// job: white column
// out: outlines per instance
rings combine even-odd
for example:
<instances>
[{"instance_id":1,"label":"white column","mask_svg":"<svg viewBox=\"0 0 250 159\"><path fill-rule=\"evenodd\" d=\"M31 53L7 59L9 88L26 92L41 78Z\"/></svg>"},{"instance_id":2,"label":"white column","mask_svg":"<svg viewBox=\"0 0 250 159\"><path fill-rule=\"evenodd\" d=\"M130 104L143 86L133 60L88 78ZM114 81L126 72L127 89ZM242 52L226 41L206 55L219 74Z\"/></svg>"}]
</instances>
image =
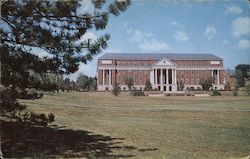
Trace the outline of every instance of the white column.
<instances>
[{"instance_id":1,"label":"white column","mask_svg":"<svg viewBox=\"0 0 250 159\"><path fill-rule=\"evenodd\" d=\"M212 71L212 78L213 76L213 69Z\"/></svg>"},{"instance_id":2,"label":"white column","mask_svg":"<svg viewBox=\"0 0 250 159\"><path fill-rule=\"evenodd\" d=\"M151 84L154 84L154 69L150 70L150 80Z\"/></svg>"},{"instance_id":3,"label":"white column","mask_svg":"<svg viewBox=\"0 0 250 159\"><path fill-rule=\"evenodd\" d=\"M220 84L219 81L219 70L217 70L217 84L219 85Z\"/></svg>"},{"instance_id":4,"label":"white column","mask_svg":"<svg viewBox=\"0 0 250 159\"><path fill-rule=\"evenodd\" d=\"M164 82L166 85L166 70L168 69L165 69Z\"/></svg>"},{"instance_id":5,"label":"white column","mask_svg":"<svg viewBox=\"0 0 250 159\"><path fill-rule=\"evenodd\" d=\"M160 76L160 84L163 84L163 69L161 67Z\"/></svg>"},{"instance_id":6,"label":"white column","mask_svg":"<svg viewBox=\"0 0 250 159\"><path fill-rule=\"evenodd\" d=\"M173 69L171 69L171 76L172 84L174 84L173 73L174 75Z\"/></svg>"},{"instance_id":7,"label":"white column","mask_svg":"<svg viewBox=\"0 0 250 159\"><path fill-rule=\"evenodd\" d=\"M158 69L156 69L156 84L158 84Z\"/></svg>"},{"instance_id":8,"label":"white column","mask_svg":"<svg viewBox=\"0 0 250 159\"><path fill-rule=\"evenodd\" d=\"M166 84L169 84L169 82L168 78L169 80L168 75L168 69L166 69L166 77L167 81L166 79Z\"/></svg>"},{"instance_id":9,"label":"white column","mask_svg":"<svg viewBox=\"0 0 250 159\"><path fill-rule=\"evenodd\" d=\"M103 86L105 84L104 80L105 82L105 70L103 68L102 72L103 70L103 74L102 78Z\"/></svg>"},{"instance_id":10,"label":"white column","mask_svg":"<svg viewBox=\"0 0 250 159\"><path fill-rule=\"evenodd\" d=\"M156 81L156 69L154 69L154 84L158 83Z\"/></svg>"},{"instance_id":11,"label":"white column","mask_svg":"<svg viewBox=\"0 0 250 159\"><path fill-rule=\"evenodd\" d=\"M111 85L111 69L109 69L109 85Z\"/></svg>"},{"instance_id":12,"label":"white column","mask_svg":"<svg viewBox=\"0 0 250 159\"><path fill-rule=\"evenodd\" d=\"M176 69L174 69L174 84L176 84L176 77L177 77L176 73Z\"/></svg>"}]
</instances>

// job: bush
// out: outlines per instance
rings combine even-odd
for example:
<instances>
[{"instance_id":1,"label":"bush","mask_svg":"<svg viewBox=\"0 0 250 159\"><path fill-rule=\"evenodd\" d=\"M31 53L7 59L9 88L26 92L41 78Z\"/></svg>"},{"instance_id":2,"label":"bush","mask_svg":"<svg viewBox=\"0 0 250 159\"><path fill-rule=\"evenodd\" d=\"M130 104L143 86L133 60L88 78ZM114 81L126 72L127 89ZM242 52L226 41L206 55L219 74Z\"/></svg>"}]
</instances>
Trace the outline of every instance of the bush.
<instances>
[{"instance_id":1,"label":"bush","mask_svg":"<svg viewBox=\"0 0 250 159\"><path fill-rule=\"evenodd\" d=\"M134 79L131 77L126 77L124 80L125 83L128 87L130 91L131 89L134 85Z\"/></svg>"},{"instance_id":2,"label":"bush","mask_svg":"<svg viewBox=\"0 0 250 159\"><path fill-rule=\"evenodd\" d=\"M133 90L129 93L133 96L145 96L144 92L140 90L134 90L136 89Z\"/></svg>"},{"instance_id":3,"label":"bush","mask_svg":"<svg viewBox=\"0 0 250 159\"><path fill-rule=\"evenodd\" d=\"M43 97L43 93L39 92L41 93L37 92L37 90L33 88L30 89L20 90L19 91L19 98L22 99L38 99Z\"/></svg>"},{"instance_id":4,"label":"bush","mask_svg":"<svg viewBox=\"0 0 250 159\"><path fill-rule=\"evenodd\" d=\"M212 96L221 96L221 94L218 90L214 90Z\"/></svg>"},{"instance_id":5,"label":"bush","mask_svg":"<svg viewBox=\"0 0 250 159\"><path fill-rule=\"evenodd\" d=\"M246 87L247 91L246 89L247 92L247 95L250 96L250 85L249 83Z\"/></svg>"},{"instance_id":6,"label":"bush","mask_svg":"<svg viewBox=\"0 0 250 159\"><path fill-rule=\"evenodd\" d=\"M238 96L238 94L237 90L234 90L233 93L234 96Z\"/></svg>"},{"instance_id":7,"label":"bush","mask_svg":"<svg viewBox=\"0 0 250 159\"><path fill-rule=\"evenodd\" d=\"M145 91L152 91L153 89L152 90L152 85L150 81L151 80L147 80L144 88Z\"/></svg>"},{"instance_id":8,"label":"bush","mask_svg":"<svg viewBox=\"0 0 250 159\"><path fill-rule=\"evenodd\" d=\"M119 83L115 83L113 86L112 93L116 96L118 96L120 94L121 90Z\"/></svg>"}]
</instances>

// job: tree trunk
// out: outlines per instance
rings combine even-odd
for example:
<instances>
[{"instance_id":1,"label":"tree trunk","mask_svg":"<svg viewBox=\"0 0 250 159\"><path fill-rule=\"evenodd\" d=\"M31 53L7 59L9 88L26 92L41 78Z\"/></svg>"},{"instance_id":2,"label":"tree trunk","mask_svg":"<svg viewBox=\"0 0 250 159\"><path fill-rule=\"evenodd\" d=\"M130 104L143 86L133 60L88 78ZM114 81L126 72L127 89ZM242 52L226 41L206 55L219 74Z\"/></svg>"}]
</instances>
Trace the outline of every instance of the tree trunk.
<instances>
[{"instance_id":1,"label":"tree trunk","mask_svg":"<svg viewBox=\"0 0 250 159\"><path fill-rule=\"evenodd\" d=\"M3 155L1 147L2 141L1 135L2 131L1 133L2 129L1 127L2 121L0 119L0 159L3 159Z\"/></svg>"},{"instance_id":2,"label":"tree trunk","mask_svg":"<svg viewBox=\"0 0 250 159\"><path fill-rule=\"evenodd\" d=\"M1 130L2 132L1 126L2 122L0 117L0 159L3 159L3 155L1 146L2 144L2 140L1 133L2 133ZM4 0L0 0L0 19L1 17L1 7L4 2ZM0 85L1 83L1 60L0 62Z\"/></svg>"}]
</instances>

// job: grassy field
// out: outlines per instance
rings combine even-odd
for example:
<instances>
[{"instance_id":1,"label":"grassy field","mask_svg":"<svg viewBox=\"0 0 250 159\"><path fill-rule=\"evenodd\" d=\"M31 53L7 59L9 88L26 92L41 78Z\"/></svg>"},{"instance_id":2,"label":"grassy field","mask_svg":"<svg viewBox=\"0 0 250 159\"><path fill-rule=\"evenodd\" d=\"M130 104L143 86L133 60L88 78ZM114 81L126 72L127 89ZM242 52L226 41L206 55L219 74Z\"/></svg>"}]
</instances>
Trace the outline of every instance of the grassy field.
<instances>
[{"instance_id":1,"label":"grassy field","mask_svg":"<svg viewBox=\"0 0 250 159\"><path fill-rule=\"evenodd\" d=\"M67 126L63 129L74 130L82 130L88 132L86 138L92 138L97 136L108 137L110 140L93 140L86 142L83 140L76 140L74 146L78 145L78 149L72 147L68 153L75 154L79 156L83 155L89 158L117 158L121 157L128 158L183 158L195 158L199 159L208 158L241 158L250 155L250 98L241 96L236 97L232 96L210 97L134 97L123 95L124 96L115 97L107 93L60 93L58 94L45 95L42 99L36 100L22 100L22 102L28 105L29 110L37 112L53 112L56 116L56 124L60 126ZM79 149L80 142L85 143L84 151ZM98 144L94 143L90 144L92 142L98 142ZM65 145L56 145L59 147Z\"/></svg>"}]
</instances>

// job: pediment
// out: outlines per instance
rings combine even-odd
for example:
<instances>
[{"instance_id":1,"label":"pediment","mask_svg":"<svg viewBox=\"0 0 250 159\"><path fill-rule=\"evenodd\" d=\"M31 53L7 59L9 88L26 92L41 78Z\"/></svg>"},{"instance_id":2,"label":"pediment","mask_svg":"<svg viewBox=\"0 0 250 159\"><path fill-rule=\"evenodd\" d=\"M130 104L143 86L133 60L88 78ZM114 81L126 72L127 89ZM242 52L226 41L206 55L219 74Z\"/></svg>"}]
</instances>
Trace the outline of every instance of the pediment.
<instances>
[{"instance_id":1,"label":"pediment","mask_svg":"<svg viewBox=\"0 0 250 159\"><path fill-rule=\"evenodd\" d=\"M162 59L153 64L153 66L175 66L177 65L173 62L169 60L164 58L165 59Z\"/></svg>"}]
</instances>

